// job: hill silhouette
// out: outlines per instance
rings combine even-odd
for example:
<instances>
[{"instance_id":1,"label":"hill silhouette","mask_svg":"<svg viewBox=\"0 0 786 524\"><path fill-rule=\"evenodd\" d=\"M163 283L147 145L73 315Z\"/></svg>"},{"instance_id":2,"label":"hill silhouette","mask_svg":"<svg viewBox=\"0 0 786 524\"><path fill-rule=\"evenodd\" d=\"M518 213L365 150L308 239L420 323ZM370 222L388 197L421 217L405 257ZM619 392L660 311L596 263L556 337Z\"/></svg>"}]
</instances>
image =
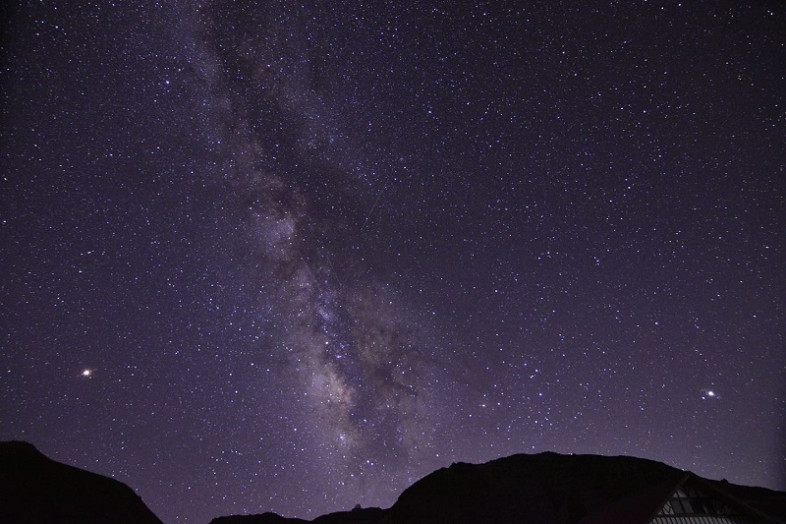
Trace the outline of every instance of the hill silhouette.
<instances>
[{"instance_id":1,"label":"hill silhouette","mask_svg":"<svg viewBox=\"0 0 786 524\"><path fill-rule=\"evenodd\" d=\"M126 485L113 479L51 460L37 450L32 444L18 441L0 442L0 523L15 523L102 524L110 522L120 524L161 524L160 520L147 508L140 498Z\"/></svg>"},{"instance_id":2,"label":"hill silhouette","mask_svg":"<svg viewBox=\"0 0 786 524\"><path fill-rule=\"evenodd\" d=\"M534 455L519 454L480 464L455 463L425 476L404 491L390 509L362 508L323 515L310 521L283 517L273 513L217 517L210 524L290 524L310 522L317 524L520 523L590 524L647 522L677 495L692 494L695 512L726 512L733 515L736 523L767 523L786 522L786 493L763 488L740 486L724 481L709 480L655 461L631 457L611 457L592 455L562 455L548 452ZM129 487L115 480L50 460L29 443L0 441L0 523L121 523L157 524L161 522Z\"/></svg>"},{"instance_id":3,"label":"hill silhouette","mask_svg":"<svg viewBox=\"0 0 786 524\"><path fill-rule=\"evenodd\" d=\"M738 516L737 522L786 522L786 493L766 489L740 486L723 481L711 481L655 461L625 456L612 457L589 455L562 455L548 452L534 455L519 454L481 464L457 463L429 474L406 489L390 509L370 508L321 516L311 521L318 524L338 523L355 524L515 523L544 524L647 523L676 487L687 481L699 484L731 505ZM300 519L285 518L272 513L260 515L222 517L213 520L211 524L288 524L308 522Z\"/></svg>"}]
</instances>

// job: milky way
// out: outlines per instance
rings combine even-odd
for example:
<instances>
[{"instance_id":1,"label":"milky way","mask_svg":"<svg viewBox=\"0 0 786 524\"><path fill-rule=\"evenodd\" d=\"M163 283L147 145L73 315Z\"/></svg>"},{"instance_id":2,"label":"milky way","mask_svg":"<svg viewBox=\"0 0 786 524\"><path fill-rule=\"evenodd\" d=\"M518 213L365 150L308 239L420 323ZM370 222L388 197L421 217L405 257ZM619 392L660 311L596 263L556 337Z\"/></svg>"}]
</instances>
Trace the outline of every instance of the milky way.
<instances>
[{"instance_id":1,"label":"milky way","mask_svg":"<svg viewBox=\"0 0 786 524\"><path fill-rule=\"evenodd\" d=\"M457 460L479 462L519 452L626 454L655 459L709 477L785 489L786 363L783 334L786 131L786 12L781 2L503 5L418 2L142 2L131 5L26 3L9 9L3 38L2 223L0 439L27 439L52 458L128 482L165 522L206 522L218 515L272 511L306 518L359 505L389 506L413 480Z\"/></svg>"},{"instance_id":2,"label":"milky way","mask_svg":"<svg viewBox=\"0 0 786 524\"><path fill-rule=\"evenodd\" d=\"M237 205L243 208L244 250L251 258L246 274L262 305L260 314L274 343L270 351L282 360L275 373L285 386L300 394L294 400L295 414L317 429L310 442L333 469L352 479L374 465L396 471L410 464L422 464L428 451L433 459L434 436L440 422L435 384L439 379L425 329L420 328L416 317L403 312L396 293L367 273L361 238L382 194L374 195L363 160L356 154L328 104L313 87L315 66L306 57L304 30L281 7L248 7L228 14L220 4L197 15L197 22L188 28L201 50L199 69L214 107L221 108L209 128L218 133L219 153L227 162L225 175ZM349 247L349 253L336 252L341 244ZM279 148L290 157L278 159Z\"/></svg>"}]
</instances>

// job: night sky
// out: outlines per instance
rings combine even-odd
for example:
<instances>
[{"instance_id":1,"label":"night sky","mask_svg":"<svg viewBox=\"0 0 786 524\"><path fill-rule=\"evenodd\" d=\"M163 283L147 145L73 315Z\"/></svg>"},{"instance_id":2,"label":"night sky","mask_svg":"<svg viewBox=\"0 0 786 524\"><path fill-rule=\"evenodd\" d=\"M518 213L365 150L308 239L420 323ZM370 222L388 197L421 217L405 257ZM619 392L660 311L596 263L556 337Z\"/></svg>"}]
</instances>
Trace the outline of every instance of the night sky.
<instances>
[{"instance_id":1,"label":"night sky","mask_svg":"<svg viewBox=\"0 0 786 524\"><path fill-rule=\"evenodd\" d=\"M130 485L164 522L205 523L217 515L268 511L308 518L357 505L387 507L413 480L455 461L477 462L521 452L624 454L654 459L713 478L786 490L786 350L784 344L786 193L786 6L781 1L481 2L102 1L20 2L3 13L0 226L0 440L27 440L56 460L113 477Z\"/></svg>"}]
</instances>

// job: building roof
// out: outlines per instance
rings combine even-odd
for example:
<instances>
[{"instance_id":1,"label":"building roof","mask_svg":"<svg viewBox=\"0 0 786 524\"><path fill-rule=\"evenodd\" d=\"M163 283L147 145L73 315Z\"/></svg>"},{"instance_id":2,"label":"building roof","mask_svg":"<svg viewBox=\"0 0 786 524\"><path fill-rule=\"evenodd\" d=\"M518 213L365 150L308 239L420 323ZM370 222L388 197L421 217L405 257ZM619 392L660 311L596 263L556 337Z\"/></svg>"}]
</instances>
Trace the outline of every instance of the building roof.
<instances>
[{"instance_id":1,"label":"building roof","mask_svg":"<svg viewBox=\"0 0 786 524\"><path fill-rule=\"evenodd\" d=\"M676 522L682 519L703 515L716 515L735 516L735 522L775 524L779 521L750 506L717 486L689 472L685 472L681 475L641 490L612 504L592 512L580 520L578 524L605 524L625 522L631 524L647 524L655 522ZM683 505L685 499L692 503Z\"/></svg>"}]
</instances>

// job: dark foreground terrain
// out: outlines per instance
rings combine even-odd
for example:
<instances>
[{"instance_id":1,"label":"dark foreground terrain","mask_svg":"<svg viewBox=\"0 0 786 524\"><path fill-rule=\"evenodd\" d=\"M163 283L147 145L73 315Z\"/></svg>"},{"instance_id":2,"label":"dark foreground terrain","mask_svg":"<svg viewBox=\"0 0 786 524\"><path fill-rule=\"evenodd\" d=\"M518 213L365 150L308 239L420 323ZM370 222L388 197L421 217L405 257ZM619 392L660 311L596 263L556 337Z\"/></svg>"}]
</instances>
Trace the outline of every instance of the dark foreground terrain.
<instances>
[{"instance_id":1,"label":"dark foreground terrain","mask_svg":"<svg viewBox=\"0 0 786 524\"><path fill-rule=\"evenodd\" d=\"M630 457L610 457L591 455L561 455L554 453L543 453L535 455L516 455L481 464L458 463L431 473L404 491L390 509L368 508L322 516L312 521L319 524L348 523L408 524L413 523L488 523L631 524L649 522L676 489L684 483L698 486L706 495L726 501L738 522L786 522L786 493L766 489L740 486L723 481L711 481L654 461ZM267 513L262 515L215 518L212 524L271 524L308 522Z\"/></svg>"},{"instance_id":2,"label":"dark foreground terrain","mask_svg":"<svg viewBox=\"0 0 786 524\"><path fill-rule=\"evenodd\" d=\"M786 523L786 493L705 479L660 463L640 458L543 453L535 455L516 455L481 464L458 463L431 473L405 490L390 509L362 508L320 516L312 521L317 524L501 523L535 523L584 524L649 522L676 493L689 492L699 499L689 511L735 515L736 522ZM115 480L50 460L26 442L2 442L0 451L0 522L19 523L161 523L129 487ZM211 524L273 524L310 522L301 519L287 518L271 513L255 515L218 517Z\"/></svg>"},{"instance_id":3,"label":"dark foreground terrain","mask_svg":"<svg viewBox=\"0 0 786 524\"><path fill-rule=\"evenodd\" d=\"M126 485L113 479L54 461L41 454L33 445L25 442L0 442L0 517L0 523L35 523L90 524L94 523L141 524L161 524L160 520L150 511L132 489Z\"/></svg>"}]
</instances>

